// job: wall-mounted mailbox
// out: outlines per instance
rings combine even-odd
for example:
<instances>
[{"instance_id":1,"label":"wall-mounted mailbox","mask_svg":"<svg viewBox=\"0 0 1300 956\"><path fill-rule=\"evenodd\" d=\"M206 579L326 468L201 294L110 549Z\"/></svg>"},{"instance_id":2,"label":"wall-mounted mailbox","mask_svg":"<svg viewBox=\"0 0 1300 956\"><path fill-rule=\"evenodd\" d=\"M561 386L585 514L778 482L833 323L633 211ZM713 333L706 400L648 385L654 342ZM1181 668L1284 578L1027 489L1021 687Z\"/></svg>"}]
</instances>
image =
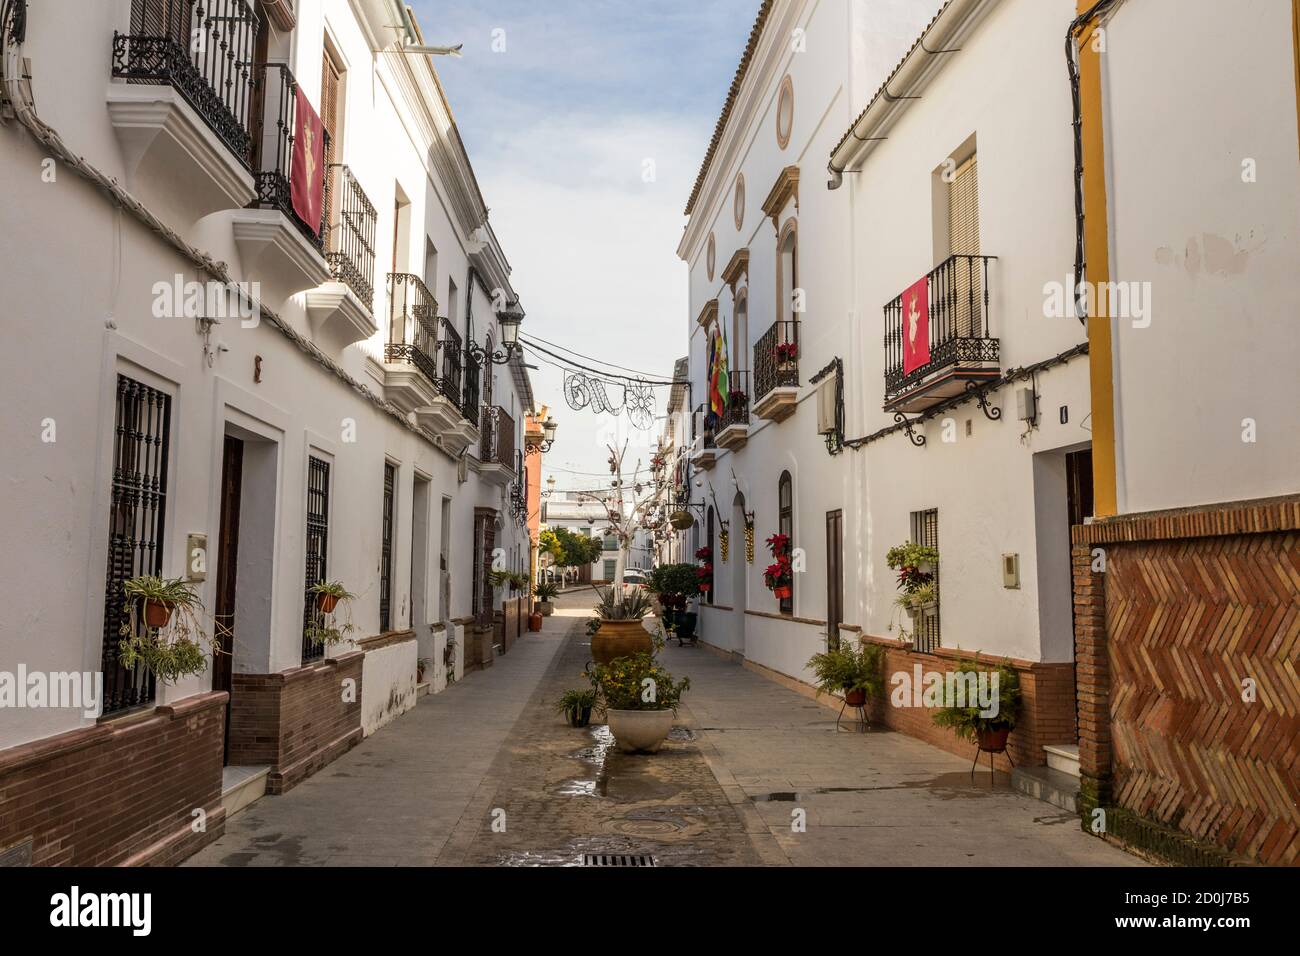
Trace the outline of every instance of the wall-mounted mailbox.
<instances>
[{"instance_id":1,"label":"wall-mounted mailbox","mask_svg":"<svg viewBox=\"0 0 1300 956\"><path fill-rule=\"evenodd\" d=\"M1002 554L1003 588L1016 589L1020 588L1019 557L1017 553Z\"/></svg>"}]
</instances>

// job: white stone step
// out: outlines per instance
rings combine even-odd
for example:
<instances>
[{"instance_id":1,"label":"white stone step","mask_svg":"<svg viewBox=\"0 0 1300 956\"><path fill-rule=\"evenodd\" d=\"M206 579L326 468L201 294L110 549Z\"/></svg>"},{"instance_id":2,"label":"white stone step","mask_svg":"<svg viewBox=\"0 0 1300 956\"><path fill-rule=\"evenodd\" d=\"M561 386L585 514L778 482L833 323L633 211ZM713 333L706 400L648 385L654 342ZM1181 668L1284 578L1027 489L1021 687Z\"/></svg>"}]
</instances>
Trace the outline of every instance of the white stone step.
<instances>
[{"instance_id":1,"label":"white stone step","mask_svg":"<svg viewBox=\"0 0 1300 956\"><path fill-rule=\"evenodd\" d=\"M1063 772L1047 767L1038 766L1025 768L1014 768L1012 774L1012 784L1018 791L1070 812L1077 812L1078 779Z\"/></svg>"},{"instance_id":2,"label":"white stone step","mask_svg":"<svg viewBox=\"0 0 1300 956\"><path fill-rule=\"evenodd\" d=\"M1080 777L1080 768L1079 749L1077 744L1052 744L1044 746L1047 764L1049 768L1071 775L1076 779Z\"/></svg>"},{"instance_id":3,"label":"white stone step","mask_svg":"<svg viewBox=\"0 0 1300 956\"><path fill-rule=\"evenodd\" d=\"M228 766L223 769L222 801L227 821L265 794L270 765L265 766Z\"/></svg>"}]
</instances>

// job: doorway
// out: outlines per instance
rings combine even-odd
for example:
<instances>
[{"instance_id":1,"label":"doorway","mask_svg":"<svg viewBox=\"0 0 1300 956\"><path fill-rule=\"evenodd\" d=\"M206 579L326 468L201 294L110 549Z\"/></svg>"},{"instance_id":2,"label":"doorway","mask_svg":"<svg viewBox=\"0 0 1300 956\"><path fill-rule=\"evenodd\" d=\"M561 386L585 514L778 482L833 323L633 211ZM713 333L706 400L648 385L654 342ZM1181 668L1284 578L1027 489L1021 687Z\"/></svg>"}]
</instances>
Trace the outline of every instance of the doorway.
<instances>
[{"instance_id":1,"label":"doorway","mask_svg":"<svg viewBox=\"0 0 1300 956\"><path fill-rule=\"evenodd\" d=\"M226 435L224 441L220 491L219 535L214 620L221 635L222 652L214 655L212 689L230 694L232 690L237 575L238 569L238 548L244 448L244 442L235 436ZM224 726L223 765L228 764L232 696L227 696Z\"/></svg>"},{"instance_id":2,"label":"doorway","mask_svg":"<svg viewBox=\"0 0 1300 956\"><path fill-rule=\"evenodd\" d=\"M431 481L427 478L416 473L413 484L410 590L411 598L410 627L419 629L419 633L424 633L424 626L431 623L427 604L429 516Z\"/></svg>"},{"instance_id":3,"label":"doorway","mask_svg":"<svg viewBox=\"0 0 1300 956\"><path fill-rule=\"evenodd\" d=\"M729 547L732 575L731 586L734 621L733 649L745 653L745 622L747 607L747 556L743 539L743 530L745 526L745 498L739 491L733 500L730 528L742 530L742 540L737 542L733 536Z\"/></svg>"}]
</instances>

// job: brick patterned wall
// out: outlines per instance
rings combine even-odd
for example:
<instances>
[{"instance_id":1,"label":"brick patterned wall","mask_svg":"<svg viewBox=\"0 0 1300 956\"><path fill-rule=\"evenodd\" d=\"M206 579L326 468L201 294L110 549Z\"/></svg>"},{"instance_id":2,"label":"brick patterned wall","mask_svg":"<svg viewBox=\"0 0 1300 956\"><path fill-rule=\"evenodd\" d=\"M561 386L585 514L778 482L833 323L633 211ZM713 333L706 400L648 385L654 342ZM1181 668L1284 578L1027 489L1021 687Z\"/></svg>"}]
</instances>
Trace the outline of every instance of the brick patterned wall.
<instances>
[{"instance_id":1,"label":"brick patterned wall","mask_svg":"<svg viewBox=\"0 0 1300 956\"><path fill-rule=\"evenodd\" d=\"M1143 825L1153 824L1242 858L1269 864L1300 864L1300 584L1300 495L1286 498L1114 518L1073 529L1073 546L1080 709L1082 769L1091 787L1091 805L1115 806ZM1255 701L1241 699L1245 679L1255 681ZM1095 548L1104 552L1104 573L1092 569Z\"/></svg>"},{"instance_id":2,"label":"brick patterned wall","mask_svg":"<svg viewBox=\"0 0 1300 956\"><path fill-rule=\"evenodd\" d=\"M116 865L168 865L180 861L222 834L225 826L221 798L225 692L195 695L173 704L156 707L149 716L120 718L0 751L0 850L31 840L31 862L35 865L107 866ZM193 832L195 808L206 811L206 832Z\"/></svg>"},{"instance_id":3,"label":"brick patterned wall","mask_svg":"<svg viewBox=\"0 0 1300 956\"><path fill-rule=\"evenodd\" d=\"M1074 669L1071 663L1040 663L982 654L979 659L993 668L1004 663L1015 669L1019 677L1022 696L1022 710L1016 726L1008 740L1008 749L1016 766L1044 765L1045 761L1044 744L1076 742ZM973 653L941 648L934 654L915 653L899 640L867 636L861 640L885 646L885 699L873 701L870 716L873 722L907 734L952 753L973 759L976 745L958 737L949 729L935 726L932 719L933 709L891 706L888 697L895 690L889 679L900 671L914 676L917 664L924 672L935 671L946 674L956 670L960 660L973 658ZM1013 768L1004 755L994 755L994 765L1008 772ZM987 756L980 758L987 765Z\"/></svg>"},{"instance_id":4,"label":"brick patterned wall","mask_svg":"<svg viewBox=\"0 0 1300 956\"><path fill-rule=\"evenodd\" d=\"M268 793L283 793L351 748L361 740L362 651L355 651L275 674L235 674L231 697L230 764L269 764ZM343 684L348 679L355 681L355 701L344 701Z\"/></svg>"}]
</instances>

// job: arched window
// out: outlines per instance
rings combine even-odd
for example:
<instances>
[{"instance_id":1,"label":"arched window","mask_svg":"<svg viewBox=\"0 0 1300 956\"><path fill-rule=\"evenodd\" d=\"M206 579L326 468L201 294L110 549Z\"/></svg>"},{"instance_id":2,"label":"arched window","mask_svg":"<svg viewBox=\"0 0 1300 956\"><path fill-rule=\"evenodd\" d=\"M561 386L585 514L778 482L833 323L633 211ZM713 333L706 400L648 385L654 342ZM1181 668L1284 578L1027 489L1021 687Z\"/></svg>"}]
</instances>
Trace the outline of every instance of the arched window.
<instances>
[{"instance_id":1,"label":"arched window","mask_svg":"<svg viewBox=\"0 0 1300 956\"><path fill-rule=\"evenodd\" d=\"M778 529L780 534L787 536L793 547L793 500L792 479L789 471L783 471L779 479L778 488ZM793 580L792 580L790 597L780 600L779 609L782 614L793 614Z\"/></svg>"},{"instance_id":2,"label":"arched window","mask_svg":"<svg viewBox=\"0 0 1300 956\"><path fill-rule=\"evenodd\" d=\"M715 515L713 507L709 505L707 512L706 532L707 536L706 546L709 550L710 557L705 562L712 565L715 549ZM706 601L711 605L714 601L714 595L712 586L713 582L712 574L706 579L710 585L705 596Z\"/></svg>"},{"instance_id":3,"label":"arched window","mask_svg":"<svg viewBox=\"0 0 1300 956\"><path fill-rule=\"evenodd\" d=\"M777 243L778 318L789 322L798 318L794 306L795 290L799 289L798 271L797 223L792 217L781 230ZM793 341L789 337L783 341Z\"/></svg>"},{"instance_id":4,"label":"arched window","mask_svg":"<svg viewBox=\"0 0 1300 956\"><path fill-rule=\"evenodd\" d=\"M750 364L750 348L749 344L747 290L743 288L736 293L733 305L732 354L731 368L737 372L748 372Z\"/></svg>"}]
</instances>

